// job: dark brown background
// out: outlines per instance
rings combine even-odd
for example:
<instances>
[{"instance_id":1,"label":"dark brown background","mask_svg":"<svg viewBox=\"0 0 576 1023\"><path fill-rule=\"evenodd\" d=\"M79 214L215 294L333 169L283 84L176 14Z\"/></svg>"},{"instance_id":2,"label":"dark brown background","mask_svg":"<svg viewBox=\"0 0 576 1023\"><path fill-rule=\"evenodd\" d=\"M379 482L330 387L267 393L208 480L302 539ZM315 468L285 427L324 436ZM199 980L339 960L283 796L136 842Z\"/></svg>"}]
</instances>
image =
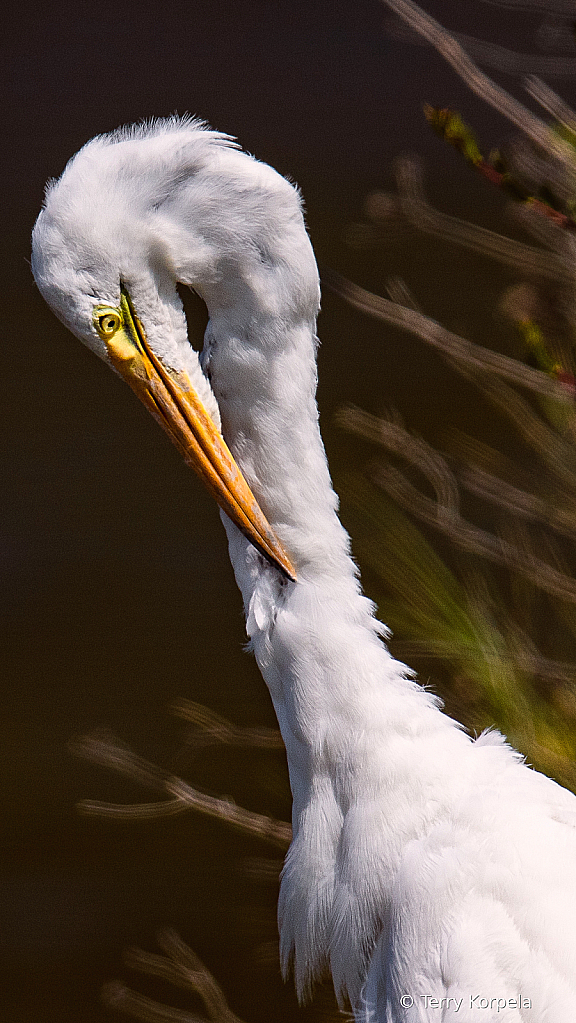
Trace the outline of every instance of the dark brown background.
<instances>
[{"instance_id":1,"label":"dark brown background","mask_svg":"<svg viewBox=\"0 0 576 1023\"><path fill-rule=\"evenodd\" d=\"M60 175L68 158L91 136L144 117L189 111L239 138L245 148L300 182L306 201L310 231L319 258L376 290L390 272L405 275L427 313L483 342L503 272L428 240L379 253L357 254L344 243L347 223L361 218L362 198L375 187L391 187L393 157L414 150L427 160L429 195L443 210L501 229L504 199L475 178L430 132L422 117L422 102L455 106L475 125L487 151L512 132L508 124L480 103L431 50L386 35L387 10L375 0L344 2L210 2L29 4L14 4L2 29L6 91L2 119L4 277L1 338L2 494L0 525L2 643L0 919L1 941L0 1019L8 1023L102 1023L115 1017L98 1000L101 983L120 974L135 983L121 963L122 948L133 943L152 949L158 927L175 925L218 977L238 1014L249 1021L298 1018L290 986L284 989L274 964L263 967L253 950L275 938L275 886L246 869L246 858L270 856L269 848L192 815L154 824L101 822L79 816L74 804L85 797L130 801L151 796L70 755L68 741L101 725L110 728L141 753L217 793L229 793L241 804L287 819L290 798L281 756L244 753L190 755L184 726L166 713L171 700L188 695L240 723L274 724L267 692L252 660L242 653L243 621L217 512L148 415L115 377L57 323L37 293L28 267L29 238L47 177ZM355 465L357 445L334 427L332 414L346 400L374 412L397 405L411 427L433 440L448 418L473 431L476 411L470 393L423 344L352 314L327 292L320 324L320 407L329 456L337 470ZM505 9L475 0L437 0L426 5L448 26L530 53L541 15ZM572 100L573 82L549 81ZM184 1006L186 1000L164 988L165 999ZM495 76L520 94L511 76ZM497 435L498 420L485 427Z\"/></svg>"}]
</instances>

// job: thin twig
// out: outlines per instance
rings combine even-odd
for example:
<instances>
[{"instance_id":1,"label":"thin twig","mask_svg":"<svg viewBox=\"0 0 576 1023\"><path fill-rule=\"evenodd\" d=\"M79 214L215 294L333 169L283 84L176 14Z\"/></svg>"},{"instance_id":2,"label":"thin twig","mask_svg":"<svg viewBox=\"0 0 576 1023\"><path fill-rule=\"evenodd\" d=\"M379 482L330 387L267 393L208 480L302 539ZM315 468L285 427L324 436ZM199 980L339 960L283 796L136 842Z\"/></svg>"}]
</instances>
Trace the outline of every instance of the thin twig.
<instances>
[{"instance_id":1,"label":"thin twig","mask_svg":"<svg viewBox=\"0 0 576 1023\"><path fill-rule=\"evenodd\" d=\"M491 474L477 466L469 465L459 471L458 476L463 486L472 493L512 513L523 517L530 521L545 523L562 535L573 539L576 532L576 511L566 508L557 508L535 495L522 490L497 476Z\"/></svg>"},{"instance_id":2,"label":"thin twig","mask_svg":"<svg viewBox=\"0 0 576 1023\"><path fill-rule=\"evenodd\" d=\"M529 95L558 122L572 130L576 130L576 112L571 108L544 82L537 77L533 75L527 78L525 84L526 89Z\"/></svg>"},{"instance_id":3,"label":"thin twig","mask_svg":"<svg viewBox=\"0 0 576 1023\"><path fill-rule=\"evenodd\" d=\"M458 515L450 514L450 509L442 508L433 500L424 495L408 482L400 471L390 466L380 466L371 473L372 480L407 510L428 524L437 528L452 539L461 549L505 566L521 574L537 588L572 604L576 604L576 582L539 559L534 558L502 539L471 524Z\"/></svg>"},{"instance_id":4,"label":"thin twig","mask_svg":"<svg viewBox=\"0 0 576 1023\"><path fill-rule=\"evenodd\" d=\"M194 788L179 778L139 757L122 744L118 743L107 733L105 743L100 734L79 739L73 747L78 754L116 771L147 786L152 787L170 795L172 799L153 803L121 804L91 800L83 800L77 805L84 814L125 819L152 819L181 813L187 810L194 809L208 816L224 820L245 833L259 837L283 849L289 846L291 839L291 828L289 824L267 816L257 814L238 806L230 800L213 797Z\"/></svg>"},{"instance_id":5,"label":"thin twig","mask_svg":"<svg viewBox=\"0 0 576 1023\"><path fill-rule=\"evenodd\" d=\"M573 77L576 72L576 62L575 57L555 54L521 53L461 32L452 32L452 37L468 55L484 66L512 75L540 74L555 77ZM391 17L385 21L386 34L401 41L423 46L429 41L416 29L405 22L400 24L396 18Z\"/></svg>"},{"instance_id":6,"label":"thin twig","mask_svg":"<svg viewBox=\"0 0 576 1023\"><path fill-rule=\"evenodd\" d=\"M243 832L263 839L283 849L287 849L291 841L292 831L290 824L270 817L258 814L238 806L233 802L225 798L216 798L200 792L177 777L165 787L172 795L186 802L195 809L209 816L224 820Z\"/></svg>"},{"instance_id":7,"label":"thin twig","mask_svg":"<svg viewBox=\"0 0 576 1023\"><path fill-rule=\"evenodd\" d=\"M429 204L424 194L422 168L419 160L406 156L396 161L396 177L402 211L407 220L418 230L450 241L512 267L522 274L535 275L558 282L559 277L573 280L573 268L568 266L556 253L545 252L541 249L514 240L456 217L441 213Z\"/></svg>"},{"instance_id":8,"label":"thin twig","mask_svg":"<svg viewBox=\"0 0 576 1023\"><path fill-rule=\"evenodd\" d=\"M576 61L574 57L555 54L536 54L522 53L508 49L500 45L461 33L454 33L453 36L466 52L481 64L498 71L513 75L546 75L550 77L573 77L576 73Z\"/></svg>"},{"instance_id":9,"label":"thin twig","mask_svg":"<svg viewBox=\"0 0 576 1023\"><path fill-rule=\"evenodd\" d=\"M206 1019L194 1013L178 1009L165 1005L134 991L122 982L114 981L104 985L102 992L102 999L108 1008L124 1013L145 1023L206 1023Z\"/></svg>"},{"instance_id":10,"label":"thin twig","mask_svg":"<svg viewBox=\"0 0 576 1023\"><path fill-rule=\"evenodd\" d=\"M158 943L166 955L153 954L137 948L127 950L124 958L129 967L143 973L163 979L177 987L188 990L201 997L210 1020L216 1023L242 1023L236 1015L230 1010L223 991L213 976L193 950L171 928L160 932L157 937Z\"/></svg>"},{"instance_id":11,"label":"thin twig","mask_svg":"<svg viewBox=\"0 0 576 1023\"><path fill-rule=\"evenodd\" d=\"M399 276L392 276L387 279L385 285L387 293L391 301L398 303L408 308L411 308L417 311L421 311L415 298L409 289L407 283Z\"/></svg>"},{"instance_id":12,"label":"thin twig","mask_svg":"<svg viewBox=\"0 0 576 1023\"><path fill-rule=\"evenodd\" d=\"M460 363L459 372L470 379L515 426L519 434L533 450L538 453L542 460L571 492L571 501L576 490L576 453L573 446L565 441L562 436L539 417L525 400L510 387L495 376L481 375Z\"/></svg>"},{"instance_id":13,"label":"thin twig","mask_svg":"<svg viewBox=\"0 0 576 1023\"><path fill-rule=\"evenodd\" d=\"M398 424L386 419L374 416L350 404L336 414L336 422L349 432L382 445L390 452L402 456L420 469L435 491L440 515L445 511L451 516L459 514L459 495L457 482L443 457L422 439L415 437Z\"/></svg>"},{"instance_id":14,"label":"thin twig","mask_svg":"<svg viewBox=\"0 0 576 1023\"><path fill-rule=\"evenodd\" d=\"M574 0L482 0L486 3L504 8L516 8L522 11L536 10L541 11L547 15L554 14L565 17L571 17L574 13Z\"/></svg>"},{"instance_id":15,"label":"thin twig","mask_svg":"<svg viewBox=\"0 0 576 1023\"><path fill-rule=\"evenodd\" d=\"M140 784L155 791L164 792L166 780L171 777L170 773L138 756L128 747L107 730L98 730L74 740L69 745L70 752L92 762L111 769Z\"/></svg>"},{"instance_id":16,"label":"thin twig","mask_svg":"<svg viewBox=\"0 0 576 1023\"><path fill-rule=\"evenodd\" d=\"M446 60L466 83L470 89L514 124L538 145L555 157L563 161L568 161L569 157L562 146L553 137L548 126L479 69L462 47L446 29L411 0L381 0L391 9L423 36Z\"/></svg>"},{"instance_id":17,"label":"thin twig","mask_svg":"<svg viewBox=\"0 0 576 1023\"><path fill-rule=\"evenodd\" d=\"M485 371L513 382L518 385L561 401L572 401L571 396L563 385L543 372L524 365L516 360L484 348L448 331L438 323L413 309L409 309L374 294L358 286L331 269L322 268L322 281L324 285L337 293L350 305L369 315L420 337L455 361L476 369Z\"/></svg>"},{"instance_id":18,"label":"thin twig","mask_svg":"<svg viewBox=\"0 0 576 1023\"><path fill-rule=\"evenodd\" d=\"M191 809L190 803L180 799L173 799L149 803L119 804L104 801L85 799L76 804L82 815L131 820L148 820L168 817L187 812Z\"/></svg>"},{"instance_id":19,"label":"thin twig","mask_svg":"<svg viewBox=\"0 0 576 1023\"><path fill-rule=\"evenodd\" d=\"M571 603L576 603L576 582L546 563L504 540L470 523L460 515L458 488L454 477L443 457L421 439L414 437L398 425L350 407L339 415L339 422L350 431L379 443L395 454L400 455L420 470L433 488L436 496L435 500L426 496L411 484L399 470L390 465L378 463L371 473L371 478L406 509L428 524L438 528L461 548L517 571L538 588Z\"/></svg>"},{"instance_id":20,"label":"thin twig","mask_svg":"<svg viewBox=\"0 0 576 1023\"><path fill-rule=\"evenodd\" d=\"M280 732L274 729L251 727L242 727L234 725L218 714L201 704L185 699L180 699L172 704L171 710L179 717L197 726L203 734L203 744L221 744L244 747L256 747L272 749L283 748L283 741Z\"/></svg>"}]
</instances>

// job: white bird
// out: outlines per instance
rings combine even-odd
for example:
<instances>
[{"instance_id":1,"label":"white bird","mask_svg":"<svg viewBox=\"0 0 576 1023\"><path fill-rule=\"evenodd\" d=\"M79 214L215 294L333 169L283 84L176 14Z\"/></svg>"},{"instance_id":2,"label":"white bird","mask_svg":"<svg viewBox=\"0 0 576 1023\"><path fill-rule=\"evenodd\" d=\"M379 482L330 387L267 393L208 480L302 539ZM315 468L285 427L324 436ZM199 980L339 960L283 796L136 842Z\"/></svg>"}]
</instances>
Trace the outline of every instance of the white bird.
<instances>
[{"instance_id":1,"label":"white bird","mask_svg":"<svg viewBox=\"0 0 576 1023\"><path fill-rule=\"evenodd\" d=\"M315 980L330 970L340 1005L349 1000L357 1021L481 1023L485 1021L568 1023L576 1019L576 797L526 765L497 731L472 740L389 653L382 639L388 633L361 592L347 536L340 522L318 424L315 359L319 280L297 190L274 170L240 151L229 138L194 120L172 118L94 138L72 159L59 180L50 184L33 235L33 270L39 289L58 317L90 348L128 381L200 474L221 505L233 569L243 597L251 645L273 701L286 748L293 799L293 839L283 870L279 906L282 969L293 969L299 999L306 999ZM200 361L190 344L176 282L191 286L205 300L210 316Z\"/></svg>"}]
</instances>

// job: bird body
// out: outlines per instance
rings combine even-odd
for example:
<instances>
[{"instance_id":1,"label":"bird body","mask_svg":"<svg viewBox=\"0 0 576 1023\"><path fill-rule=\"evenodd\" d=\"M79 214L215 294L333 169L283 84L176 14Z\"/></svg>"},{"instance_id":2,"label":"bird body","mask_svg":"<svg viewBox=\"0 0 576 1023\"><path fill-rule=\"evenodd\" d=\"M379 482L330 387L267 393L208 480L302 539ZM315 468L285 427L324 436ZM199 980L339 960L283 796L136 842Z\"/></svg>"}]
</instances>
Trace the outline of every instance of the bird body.
<instances>
[{"instance_id":1,"label":"bird body","mask_svg":"<svg viewBox=\"0 0 576 1023\"><path fill-rule=\"evenodd\" d=\"M235 576L243 598L250 644L271 695L286 748L293 800L293 839L282 874L279 919L283 972L293 969L299 997L307 997L315 980L330 970L340 1002L349 999L357 1019L382 1023L430 1023L437 1020L566 1023L576 1019L576 797L528 767L497 731L472 739L388 652L372 604L362 595L332 487L318 423L315 356L320 284L296 189L276 172L239 151L224 137L189 119L172 119L94 139L70 162L61 179L49 188L33 237L33 271L42 293L60 318L101 357L124 375L129 358L123 324L102 320L102 309L120 310L125 288L142 338L171 386L174 380L194 389L218 428L289 561L283 572L226 503L223 517ZM175 282L191 285L205 300L210 317L200 362L190 345ZM106 331L123 336L112 355ZM166 430L166 414L151 408Z\"/></svg>"}]
</instances>

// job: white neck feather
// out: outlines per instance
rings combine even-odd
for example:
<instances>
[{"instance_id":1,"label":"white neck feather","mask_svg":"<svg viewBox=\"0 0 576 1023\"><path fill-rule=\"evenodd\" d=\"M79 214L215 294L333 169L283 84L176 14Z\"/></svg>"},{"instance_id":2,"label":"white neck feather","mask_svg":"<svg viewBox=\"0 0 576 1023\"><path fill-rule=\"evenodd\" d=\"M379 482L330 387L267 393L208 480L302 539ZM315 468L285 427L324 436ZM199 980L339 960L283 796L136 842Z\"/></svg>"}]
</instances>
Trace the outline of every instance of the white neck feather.
<instances>
[{"instance_id":1,"label":"white neck feather","mask_svg":"<svg viewBox=\"0 0 576 1023\"><path fill-rule=\"evenodd\" d=\"M330 963L337 990L356 1001L373 943L381 930L387 883L392 882L394 858L404 838L402 799L391 795L404 771L411 771L411 799L425 789L425 771L411 755L410 766L403 764L402 742L446 731L448 743L469 741L437 708L435 699L415 684L407 669L393 659L379 637L387 631L374 617L372 604L361 594L349 548L349 539L339 520L318 422L316 401L315 316L301 314L301 304L285 285L293 269L283 261L281 294L273 291L270 266L259 275L253 266L248 283L233 282L235 305L225 303L225 313L214 312L207 332L205 366L221 411L224 435L263 508L297 567L298 583L289 583L261 558L225 516L231 559L246 608L248 634L259 666L271 694L286 747L293 798L293 842L284 871L279 908L284 970L293 962L298 992L305 996L314 977ZM318 276L304 228L300 221L299 276L294 285L314 294ZM252 298L265 292L275 314L255 315L260 303ZM361 865L362 849L382 858L382 863ZM381 839L366 842L362 830L379 827ZM378 792L379 809L376 822L366 808ZM404 804L406 819L415 820L414 808ZM308 266L308 279L302 282L302 265ZM369 888L362 878L378 879Z\"/></svg>"}]
</instances>

